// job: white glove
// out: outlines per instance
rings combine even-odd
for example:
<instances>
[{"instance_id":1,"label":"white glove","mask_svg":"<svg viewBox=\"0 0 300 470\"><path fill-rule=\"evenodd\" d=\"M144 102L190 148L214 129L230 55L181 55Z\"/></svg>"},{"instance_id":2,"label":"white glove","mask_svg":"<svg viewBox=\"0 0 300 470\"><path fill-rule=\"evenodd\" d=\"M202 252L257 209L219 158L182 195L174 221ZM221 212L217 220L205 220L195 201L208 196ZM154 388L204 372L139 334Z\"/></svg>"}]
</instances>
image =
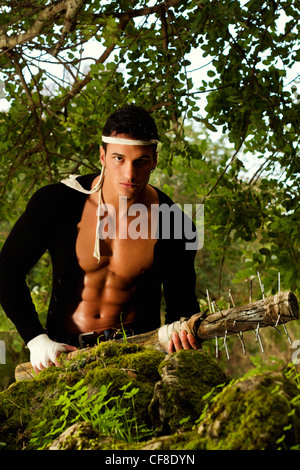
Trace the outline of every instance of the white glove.
<instances>
[{"instance_id":1,"label":"white glove","mask_svg":"<svg viewBox=\"0 0 300 470\"><path fill-rule=\"evenodd\" d=\"M54 365L57 358L61 352L67 352L66 346L61 343L56 342L51 340L46 334L40 334L28 342L27 345L30 351L30 361L34 369L41 370L44 368L48 367L52 362Z\"/></svg>"}]
</instances>

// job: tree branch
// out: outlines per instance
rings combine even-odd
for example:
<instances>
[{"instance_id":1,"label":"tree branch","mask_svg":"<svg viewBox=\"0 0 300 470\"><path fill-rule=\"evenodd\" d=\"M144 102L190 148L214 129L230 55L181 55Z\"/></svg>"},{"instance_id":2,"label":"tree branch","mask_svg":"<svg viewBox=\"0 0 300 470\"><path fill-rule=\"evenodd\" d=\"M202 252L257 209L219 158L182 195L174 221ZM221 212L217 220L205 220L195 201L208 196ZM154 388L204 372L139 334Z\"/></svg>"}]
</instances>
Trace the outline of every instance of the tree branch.
<instances>
[{"instance_id":1,"label":"tree branch","mask_svg":"<svg viewBox=\"0 0 300 470\"><path fill-rule=\"evenodd\" d=\"M92 79L92 78L89 71L83 80L74 84L72 89L68 92L68 95L59 103L62 107L66 106L70 100L84 88ZM94 62L97 64L102 63L106 62L105 61L113 51L115 49L116 45L114 42L112 45L108 46L101 56ZM118 27L120 30L124 30L126 26L129 21L128 17L127 19L122 19L119 24Z\"/></svg>"},{"instance_id":2,"label":"tree branch","mask_svg":"<svg viewBox=\"0 0 300 470\"><path fill-rule=\"evenodd\" d=\"M36 123L38 135L39 136L40 144L45 156L47 168L48 168L48 173L50 182L52 182L51 169L48 150L46 146L44 137L41 130L41 119L38 115L37 111L38 107L34 101L30 90L27 84L23 74L22 69L19 63L17 55L14 51L7 51L6 55L7 54L11 59L20 78L22 86L26 94L33 117ZM40 105L41 108L41 102Z\"/></svg>"},{"instance_id":3,"label":"tree branch","mask_svg":"<svg viewBox=\"0 0 300 470\"><path fill-rule=\"evenodd\" d=\"M156 14L154 13L160 14L165 8L165 1L162 2L151 7L146 7L138 9L125 12L113 12L112 15L114 18L118 18L120 19L124 18L131 19L136 18L142 16L147 16L151 14ZM169 0L168 3L168 8L176 6L178 4L183 2L183 0ZM96 13L93 18L101 18L104 16L101 14L97 15Z\"/></svg>"},{"instance_id":4,"label":"tree branch","mask_svg":"<svg viewBox=\"0 0 300 470\"><path fill-rule=\"evenodd\" d=\"M50 24L54 22L54 18L65 12L66 16L61 38L54 52L57 53L57 51L61 46L67 34L71 31L74 21L81 7L85 4L84 0L62 0L57 3L45 7L37 14L37 18L30 29L24 33L8 36L4 27L0 28L0 49L11 49L18 45L25 43L42 33L43 29ZM159 13L165 8L165 3L163 2L151 7L145 7L140 9L123 12L113 12L111 16L127 22L132 19L141 16L145 16L150 14ZM173 7L184 0L169 0L168 7ZM104 18L104 14L95 14L93 19L100 18Z\"/></svg>"},{"instance_id":5,"label":"tree branch","mask_svg":"<svg viewBox=\"0 0 300 470\"><path fill-rule=\"evenodd\" d=\"M68 5L65 17L65 22L63 27L61 36L58 42L52 55L56 57L65 39L69 32L71 32L74 28L74 23L77 15L84 4L86 2L83 0L75 0L71 1L71 0L70 1Z\"/></svg>"},{"instance_id":6,"label":"tree branch","mask_svg":"<svg viewBox=\"0 0 300 470\"><path fill-rule=\"evenodd\" d=\"M48 24L52 23L55 17L64 11L68 10L68 5L71 0L62 0L57 4L48 6L41 10L37 17L37 18L33 25L27 32L15 35L8 36L4 29L0 29L0 49L11 49L18 45L25 43L35 37L39 35Z\"/></svg>"}]
</instances>

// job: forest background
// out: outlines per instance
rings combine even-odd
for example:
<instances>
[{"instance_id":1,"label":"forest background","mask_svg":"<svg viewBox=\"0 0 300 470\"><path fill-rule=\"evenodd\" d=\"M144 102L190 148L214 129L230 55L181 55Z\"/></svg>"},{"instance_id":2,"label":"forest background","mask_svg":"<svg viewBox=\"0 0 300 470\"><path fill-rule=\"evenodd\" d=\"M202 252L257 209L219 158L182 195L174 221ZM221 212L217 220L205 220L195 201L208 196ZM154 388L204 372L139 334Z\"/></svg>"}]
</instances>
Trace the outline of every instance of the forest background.
<instances>
[{"instance_id":1,"label":"forest background","mask_svg":"<svg viewBox=\"0 0 300 470\"><path fill-rule=\"evenodd\" d=\"M0 247L34 191L43 185L56 182L70 174L84 174L99 170L99 147L102 127L107 117L118 107L132 102L149 110L157 122L160 134L159 164L150 181L166 192L178 203L204 204L205 216L204 246L196 255L197 293L203 308L207 308L207 293L222 308L227 306L229 288L237 305L248 303L250 281L253 286L252 299L257 300L262 296L257 274L261 276L266 296L277 293L279 272L281 290L293 290L299 299L299 228L300 169L299 150L299 34L300 4L291 0L165 0L161 1L137 0L105 1L101 0L17 1L0 1L0 67L1 91L0 134ZM13 367L28 354L2 309L0 315L1 338L8 342L7 365L0 365L1 387L8 386ZM28 276L28 282L39 313L45 319L51 284L51 269L47 253ZM292 355L288 345L273 331L266 333L267 353L279 357ZM239 372L240 358L237 350L230 364L232 371ZM300 331L297 323L289 327L291 339L300 339ZM251 351L255 353L257 345L252 344Z\"/></svg>"}]
</instances>

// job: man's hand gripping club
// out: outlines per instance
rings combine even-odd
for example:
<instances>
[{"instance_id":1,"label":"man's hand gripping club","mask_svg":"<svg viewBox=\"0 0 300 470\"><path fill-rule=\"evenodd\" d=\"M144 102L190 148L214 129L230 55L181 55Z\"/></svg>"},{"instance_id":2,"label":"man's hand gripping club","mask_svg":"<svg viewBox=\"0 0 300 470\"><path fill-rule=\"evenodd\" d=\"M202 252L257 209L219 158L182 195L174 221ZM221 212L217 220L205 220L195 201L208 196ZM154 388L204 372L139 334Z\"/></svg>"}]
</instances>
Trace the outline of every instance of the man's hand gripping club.
<instances>
[{"instance_id":1,"label":"man's hand gripping club","mask_svg":"<svg viewBox=\"0 0 300 470\"><path fill-rule=\"evenodd\" d=\"M183 349L201 349L201 343L198 341L193 333L193 327L191 327L189 323L189 319L181 318L180 320L175 322L171 324L166 324L159 328L158 333L159 342L162 347L170 354L176 351Z\"/></svg>"},{"instance_id":2,"label":"man's hand gripping club","mask_svg":"<svg viewBox=\"0 0 300 470\"><path fill-rule=\"evenodd\" d=\"M77 348L66 344L60 343L53 341L45 334L41 334L29 341L27 345L30 351L30 361L34 370L38 374L42 370L52 365L58 366L60 365L58 359L60 355L64 352L68 352L77 350Z\"/></svg>"},{"instance_id":3,"label":"man's hand gripping club","mask_svg":"<svg viewBox=\"0 0 300 470\"><path fill-rule=\"evenodd\" d=\"M201 349L201 346L194 336L190 333L188 333L184 330L183 330L178 334L177 332L173 332L172 337L168 344L168 353L170 354L176 351L178 351L182 349Z\"/></svg>"}]
</instances>

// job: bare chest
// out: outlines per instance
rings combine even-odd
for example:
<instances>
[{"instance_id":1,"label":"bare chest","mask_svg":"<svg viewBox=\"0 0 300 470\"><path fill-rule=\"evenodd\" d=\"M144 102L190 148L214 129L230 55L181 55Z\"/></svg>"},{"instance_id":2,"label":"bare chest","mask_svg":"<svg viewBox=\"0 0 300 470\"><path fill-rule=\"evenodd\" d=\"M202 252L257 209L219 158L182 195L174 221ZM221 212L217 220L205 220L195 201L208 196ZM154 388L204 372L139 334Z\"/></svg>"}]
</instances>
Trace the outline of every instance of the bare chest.
<instances>
[{"instance_id":1,"label":"bare chest","mask_svg":"<svg viewBox=\"0 0 300 470\"><path fill-rule=\"evenodd\" d=\"M114 273L129 281L133 280L151 268L153 264L155 237L153 237L154 229L151 225L151 215L150 211L144 210L142 214L139 212L135 215L118 217L113 214L104 211L100 218L101 222L96 234L97 224L97 207L88 199L87 199L78 228L78 232L76 244L76 253L80 267L87 273L102 270ZM95 241L100 244L100 262L93 256Z\"/></svg>"}]
</instances>

